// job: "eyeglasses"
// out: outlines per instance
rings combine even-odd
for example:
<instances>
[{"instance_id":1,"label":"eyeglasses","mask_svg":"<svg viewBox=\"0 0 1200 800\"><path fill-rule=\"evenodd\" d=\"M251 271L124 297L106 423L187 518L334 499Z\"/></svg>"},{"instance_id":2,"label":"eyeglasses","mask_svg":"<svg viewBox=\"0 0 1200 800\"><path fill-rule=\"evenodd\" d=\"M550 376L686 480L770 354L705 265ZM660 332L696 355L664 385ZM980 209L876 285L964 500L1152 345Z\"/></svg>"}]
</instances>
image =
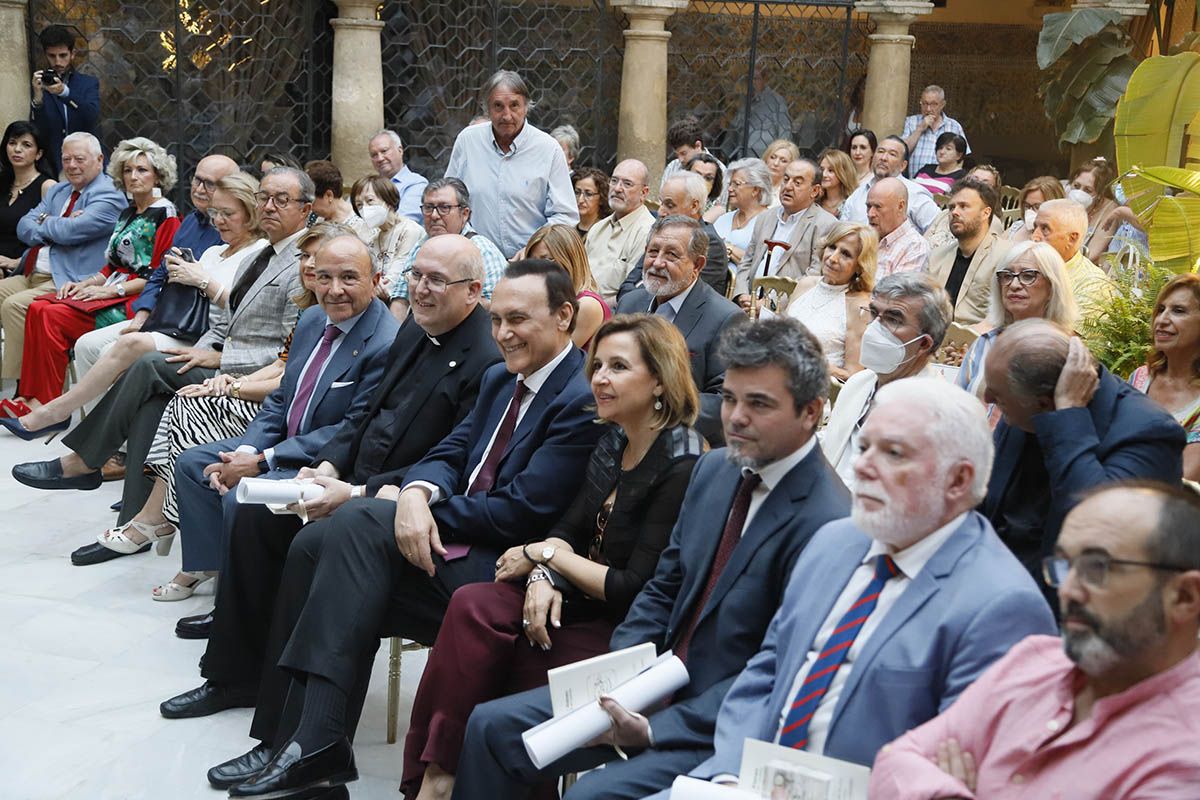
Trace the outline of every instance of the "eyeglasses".
<instances>
[{"instance_id":1,"label":"eyeglasses","mask_svg":"<svg viewBox=\"0 0 1200 800\"><path fill-rule=\"evenodd\" d=\"M581 189L576 189L574 192L575 197L578 198L591 199L599 196L598 192Z\"/></svg>"},{"instance_id":2,"label":"eyeglasses","mask_svg":"<svg viewBox=\"0 0 1200 800\"><path fill-rule=\"evenodd\" d=\"M1074 569L1077 577L1085 586L1095 589L1101 589L1105 587L1113 565L1139 566L1153 569L1180 572L1189 571L1186 567L1149 562L1115 559L1103 553L1083 553L1072 559L1062 556L1049 556L1044 558L1042 564L1043 576L1048 586L1056 588L1062 585L1066 580L1070 571Z\"/></svg>"},{"instance_id":3,"label":"eyeglasses","mask_svg":"<svg viewBox=\"0 0 1200 800\"><path fill-rule=\"evenodd\" d=\"M729 182L730 187L736 189L749 185L747 181L740 179L734 179Z\"/></svg>"},{"instance_id":4,"label":"eyeglasses","mask_svg":"<svg viewBox=\"0 0 1200 800\"><path fill-rule=\"evenodd\" d=\"M998 282L1001 287L1008 286L1015 278L1023 286L1032 286L1042 275L1041 271L1034 269L1026 269L1018 272L1009 270L1002 270L997 272L996 275Z\"/></svg>"},{"instance_id":5,"label":"eyeglasses","mask_svg":"<svg viewBox=\"0 0 1200 800\"><path fill-rule=\"evenodd\" d=\"M435 211L441 216L446 216L453 210L464 207L459 204L422 204L420 208L423 214L432 216Z\"/></svg>"},{"instance_id":6,"label":"eyeglasses","mask_svg":"<svg viewBox=\"0 0 1200 800\"><path fill-rule=\"evenodd\" d=\"M867 313L870 317L872 322L878 320L883 327L894 334L898 332L908 321L902 312L895 309L891 309L881 312L873 305L869 305L860 309L860 313Z\"/></svg>"},{"instance_id":7,"label":"eyeglasses","mask_svg":"<svg viewBox=\"0 0 1200 800\"><path fill-rule=\"evenodd\" d=\"M194 175L191 180L192 187L201 188L210 193L214 191L217 187L217 182L213 180L202 178L197 175Z\"/></svg>"},{"instance_id":8,"label":"eyeglasses","mask_svg":"<svg viewBox=\"0 0 1200 800\"><path fill-rule=\"evenodd\" d=\"M461 283L470 282L473 278L465 278L453 281L447 281L444 277L422 273L412 268L406 270L402 273L411 288L414 289L424 280L429 291L436 293L444 293L448 286Z\"/></svg>"},{"instance_id":9,"label":"eyeglasses","mask_svg":"<svg viewBox=\"0 0 1200 800\"><path fill-rule=\"evenodd\" d=\"M227 209L209 208L207 214L210 220L215 221L223 219L229 219L237 213L237 209Z\"/></svg>"},{"instance_id":10,"label":"eyeglasses","mask_svg":"<svg viewBox=\"0 0 1200 800\"><path fill-rule=\"evenodd\" d=\"M264 192L257 192L255 196L258 205L264 207L270 202L279 210L285 209L293 202L304 203L300 198L294 198L285 193L271 195Z\"/></svg>"},{"instance_id":11,"label":"eyeglasses","mask_svg":"<svg viewBox=\"0 0 1200 800\"><path fill-rule=\"evenodd\" d=\"M605 530L615 503L615 496L605 501L605 502L597 513L595 527L595 532L589 547L589 560L598 563L604 564L608 563L602 554L602 550Z\"/></svg>"}]
</instances>

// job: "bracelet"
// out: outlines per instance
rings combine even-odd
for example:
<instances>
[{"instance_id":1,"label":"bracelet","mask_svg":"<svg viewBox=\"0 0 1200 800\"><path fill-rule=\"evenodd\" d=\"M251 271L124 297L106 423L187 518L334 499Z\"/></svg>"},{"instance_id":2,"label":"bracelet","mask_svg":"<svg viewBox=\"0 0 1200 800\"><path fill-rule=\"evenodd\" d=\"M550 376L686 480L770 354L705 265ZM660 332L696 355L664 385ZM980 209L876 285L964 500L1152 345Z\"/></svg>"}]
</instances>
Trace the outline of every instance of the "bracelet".
<instances>
[{"instance_id":1,"label":"bracelet","mask_svg":"<svg viewBox=\"0 0 1200 800\"><path fill-rule=\"evenodd\" d=\"M527 578L526 585L527 587L537 582L549 580L548 575L540 567L532 571Z\"/></svg>"},{"instance_id":2,"label":"bracelet","mask_svg":"<svg viewBox=\"0 0 1200 800\"><path fill-rule=\"evenodd\" d=\"M530 556L527 551L528 543L527 543L522 546L522 552L525 558L530 562L535 565L540 566L540 562L537 561Z\"/></svg>"},{"instance_id":3,"label":"bracelet","mask_svg":"<svg viewBox=\"0 0 1200 800\"><path fill-rule=\"evenodd\" d=\"M240 399L241 381L236 381L231 384L229 388L229 395L235 399Z\"/></svg>"}]
</instances>

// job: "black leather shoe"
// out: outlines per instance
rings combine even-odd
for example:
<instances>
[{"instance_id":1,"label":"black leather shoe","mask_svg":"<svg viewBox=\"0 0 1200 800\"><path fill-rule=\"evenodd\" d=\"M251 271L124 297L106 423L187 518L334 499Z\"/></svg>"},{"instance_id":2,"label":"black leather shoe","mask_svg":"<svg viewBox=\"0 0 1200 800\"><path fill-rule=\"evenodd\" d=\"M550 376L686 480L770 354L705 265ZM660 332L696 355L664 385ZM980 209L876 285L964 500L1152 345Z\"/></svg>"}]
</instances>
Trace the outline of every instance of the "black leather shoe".
<instances>
[{"instance_id":1,"label":"black leather shoe","mask_svg":"<svg viewBox=\"0 0 1200 800\"><path fill-rule=\"evenodd\" d=\"M272 749L264 744L260 744L248 752L215 766L208 771L207 775L209 783L216 789L226 789L249 780L259 773L272 758Z\"/></svg>"},{"instance_id":2,"label":"black leather shoe","mask_svg":"<svg viewBox=\"0 0 1200 800\"><path fill-rule=\"evenodd\" d=\"M253 707L256 702L256 693L254 687L246 686L220 686L207 681L203 685L192 690L176 696L160 704L160 712L163 717L172 719L204 717L232 708Z\"/></svg>"},{"instance_id":3,"label":"black leather shoe","mask_svg":"<svg viewBox=\"0 0 1200 800\"><path fill-rule=\"evenodd\" d=\"M60 460L55 459L47 461L16 464L11 471L14 478L19 482L33 488L52 490L64 489L93 490L99 488L103 482L100 470L77 477L64 477Z\"/></svg>"},{"instance_id":4,"label":"black leather shoe","mask_svg":"<svg viewBox=\"0 0 1200 800\"><path fill-rule=\"evenodd\" d=\"M94 565L130 555L138 554L146 552L150 549L152 542L148 541L134 553L121 553L97 543L90 544L79 548L72 552L70 557L72 565L81 566Z\"/></svg>"},{"instance_id":5,"label":"black leather shoe","mask_svg":"<svg viewBox=\"0 0 1200 800\"><path fill-rule=\"evenodd\" d=\"M208 639L213 619L213 610L203 614L190 616L178 619L175 631L178 638L197 640L202 639Z\"/></svg>"},{"instance_id":6,"label":"black leather shoe","mask_svg":"<svg viewBox=\"0 0 1200 800\"><path fill-rule=\"evenodd\" d=\"M300 757L300 748L294 741L290 741L277 753L260 773L250 780L229 789L229 797L254 797L261 798L292 797L302 792L321 789L332 789L358 779L352 748L347 738L343 737L338 741L311 754Z\"/></svg>"}]
</instances>

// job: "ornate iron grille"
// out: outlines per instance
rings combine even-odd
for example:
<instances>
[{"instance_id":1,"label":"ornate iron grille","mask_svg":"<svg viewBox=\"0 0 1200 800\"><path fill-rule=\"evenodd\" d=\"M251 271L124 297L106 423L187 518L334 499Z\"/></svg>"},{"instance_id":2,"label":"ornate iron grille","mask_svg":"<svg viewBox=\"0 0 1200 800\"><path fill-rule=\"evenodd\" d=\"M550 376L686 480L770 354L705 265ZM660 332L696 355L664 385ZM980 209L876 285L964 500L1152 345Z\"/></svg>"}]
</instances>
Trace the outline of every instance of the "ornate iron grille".
<instances>
[{"instance_id":1,"label":"ornate iron grille","mask_svg":"<svg viewBox=\"0 0 1200 800\"><path fill-rule=\"evenodd\" d=\"M49 24L62 24L74 29L87 46L76 59L81 70L101 78L101 140L107 149L132 136L148 136L178 157L181 180L174 194L177 204L187 197L186 181L200 157L218 151L252 165L267 151L288 151L300 159L329 153L332 42L329 20L337 11L329 0L31 0L29 10L32 63L41 63L35 34Z\"/></svg>"}]
</instances>

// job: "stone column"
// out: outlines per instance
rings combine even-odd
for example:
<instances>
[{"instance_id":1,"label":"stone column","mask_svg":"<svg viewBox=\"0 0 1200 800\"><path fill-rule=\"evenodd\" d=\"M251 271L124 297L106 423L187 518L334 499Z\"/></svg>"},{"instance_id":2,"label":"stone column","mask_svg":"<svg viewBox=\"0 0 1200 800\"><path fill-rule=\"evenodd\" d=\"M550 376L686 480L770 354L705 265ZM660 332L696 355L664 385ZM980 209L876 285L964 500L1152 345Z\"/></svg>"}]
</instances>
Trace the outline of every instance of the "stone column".
<instances>
[{"instance_id":1,"label":"stone column","mask_svg":"<svg viewBox=\"0 0 1200 800\"><path fill-rule=\"evenodd\" d=\"M384 23L376 19L377 0L335 0L340 16L330 21L334 29L334 48L332 78L332 120L331 143L332 159L342 173L347 186L362 176L373 173L367 150L370 136L383 127L383 86L381 36Z\"/></svg>"},{"instance_id":2,"label":"stone column","mask_svg":"<svg viewBox=\"0 0 1200 800\"><path fill-rule=\"evenodd\" d=\"M618 130L618 159L635 158L645 163L649 171L649 184L652 196L657 198L657 189L664 165L667 118L667 79L668 41L671 34L665 30L665 21L675 13L687 9L690 0L611 0L611 7L623 11L629 19L629 28L624 31L624 49Z\"/></svg>"},{"instance_id":3,"label":"stone column","mask_svg":"<svg viewBox=\"0 0 1200 800\"><path fill-rule=\"evenodd\" d=\"M907 115L910 78L911 52L916 39L907 32L918 16L932 12L934 3L923 0L858 0L855 10L870 17L876 24L876 33L869 35L870 47L862 118L864 127L871 129L880 137L902 133L904 119Z\"/></svg>"},{"instance_id":4,"label":"stone column","mask_svg":"<svg viewBox=\"0 0 1200 800\"><path fill-rule=\"evenodd\" d=\"M28 118L31 86L31 75L27 56L28 50L26 32L26 0L0 0L0 51L9 55L0 60L0 119L11 121Z\"/></svg>"}]
</instances>

